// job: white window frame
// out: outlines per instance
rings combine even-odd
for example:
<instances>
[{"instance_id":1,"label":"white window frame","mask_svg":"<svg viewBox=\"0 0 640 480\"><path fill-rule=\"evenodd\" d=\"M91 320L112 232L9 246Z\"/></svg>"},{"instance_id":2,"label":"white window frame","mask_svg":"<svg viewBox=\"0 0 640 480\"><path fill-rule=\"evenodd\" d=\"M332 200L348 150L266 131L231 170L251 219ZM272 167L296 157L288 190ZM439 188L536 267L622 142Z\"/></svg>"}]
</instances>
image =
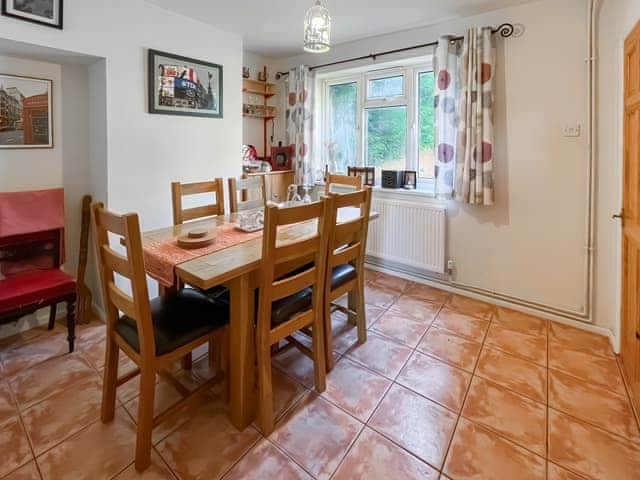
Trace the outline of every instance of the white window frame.
<instances>
[{"instance_id":1,"label":"white window frame","mask_svg":"<svg viewBox=\"0 0 640 480\"><path fill-rule=\"evenodd\" d=\"M356 83L357 89L357 105L359 113L356 127L359 132L359 144L356 149L358 158L357 165L364 167L366 158L366 110L370 108L398 106L407 106L406 163L405 169L419 172L419 97L419 73L433 71L431 59L422 58L418 60L407 60L401 63L395 62L385 67L378 65L346 71L334 72L322 75L318 78L320 97L319 107L322 119L319 135L319 140L323 150L319 158L325 158L325 151L330 130L330 112L328 107L329 91L330 86L348 83ZM390 77L404 75L404 91L402 95L390 97L368 99L369 80ZM432 181L431 179L422 179L423 184Z\"/></svg>"}]
</instances>

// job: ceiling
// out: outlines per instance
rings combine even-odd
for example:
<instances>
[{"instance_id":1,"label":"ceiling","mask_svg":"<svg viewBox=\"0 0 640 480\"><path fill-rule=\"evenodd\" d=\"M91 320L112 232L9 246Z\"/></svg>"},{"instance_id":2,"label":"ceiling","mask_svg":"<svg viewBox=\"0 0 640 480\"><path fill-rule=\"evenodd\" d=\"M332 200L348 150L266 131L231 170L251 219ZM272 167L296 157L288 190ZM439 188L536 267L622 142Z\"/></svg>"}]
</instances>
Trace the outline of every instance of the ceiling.
<instances>
[{"instance_id":1,"label":"ceiling","mask_svg":"<svg viewBox=\"0 0 640 480\"><path fill-rule=\"evenodd\" d=\"M227 31L242 34L244 41L244 48L249 51L273 57L280 57L302 53L303 19L306 11L315 0L146 0L152 3L180 14L200 20ZM530 0L324 0L333 18L332 43L337 44L373 36L432 24L452 19L474 15L501 8L526 3Z\"/></svg>"}]
</instances>

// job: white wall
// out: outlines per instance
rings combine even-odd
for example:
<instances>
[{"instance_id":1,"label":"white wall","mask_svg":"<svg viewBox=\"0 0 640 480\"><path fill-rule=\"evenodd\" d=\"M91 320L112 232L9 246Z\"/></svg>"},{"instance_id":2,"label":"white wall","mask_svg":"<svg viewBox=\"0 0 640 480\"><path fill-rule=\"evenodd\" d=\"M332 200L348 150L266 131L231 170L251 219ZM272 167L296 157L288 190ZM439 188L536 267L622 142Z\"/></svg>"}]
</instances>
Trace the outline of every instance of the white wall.
<instances>
[{"instance_id":1,"label":"white wall","mask_svg":"<svg viewBox=\"0 0 640 480\"><path fill-rule=\"evenodd\" d=\"M0 33L4 38L106 58L107 193L109 206L118 211L136 211L140 213L143 228L163 226L171 221L170 181L187 181L220 176L237 175L240 171L240 147L242 140L240 77L241 79L242 42L239 36L223 32L200 22L177 15L138 0L116 0L109 2L94 0L66 0L65 5L65 27L62 32L4 17L0 18ZM222 64L224 68L224 119L195 118L147 114L147 47Z\"/></svg>"},{"instance_id":2,"label":"white wall","mask_svg":"<svg viewBox=\"0 0 640 480\"><path fill-rule=\"evenodd\" d=\"M302 63L313 65L432 41L442 34L462 34L468 26L490 25L496 26L504 22L523 23L525 30L523 37L498 40L498 57L496 85L496 206L489 208L465 207L453 202L448 203L448 257L456 260L455 281L518 298L568 310L581 311L584 307L586 188L587 145L585 136L578 138L563 138L562 125L578 123L586 127L586 69L584 60L587 54L586 0L544 0L459 20L336 46L325 56L304 55L281 61L280 70ZM406 57L428 54L430 50L424 49L402 54ZM379 58L380 62L402 58L395 55Z\"/></svg>"},{"instance_id":3,"label":"white wall","mask_svg":"<svg viewBox=\"0 0 640 480\"><path fill-rule=\"evenodd\" d=\"M12 74L53 80L53 120L54 148L30 150L25 149L7 150L0 150L0 191L12 191L61 187L63 173L62 156L63 123L62 121L61 94L58 90L61 84L61 68L59 64L29 60L6 56L0 56L0 72L7 74Z\"/></svg>"}]
</instances>

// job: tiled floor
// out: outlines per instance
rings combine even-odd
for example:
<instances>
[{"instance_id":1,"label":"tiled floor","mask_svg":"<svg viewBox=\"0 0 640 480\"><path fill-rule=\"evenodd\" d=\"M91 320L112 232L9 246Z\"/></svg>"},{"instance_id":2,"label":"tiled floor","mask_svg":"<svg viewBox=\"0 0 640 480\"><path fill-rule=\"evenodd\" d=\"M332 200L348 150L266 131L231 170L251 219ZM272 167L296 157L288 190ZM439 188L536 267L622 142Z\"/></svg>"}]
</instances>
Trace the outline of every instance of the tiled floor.
<instances>
[{"instance_id":1,"label":"tiled floor","mask_svg":"<svg viewBox=\"0 0 640 480\"><path fill-rule=\"evenodd\" d=\"M606 339L585 332L384 275L369 271L367 289L369 330L367 344L356 346L356 330L337 313L334 319L336 369L328 376L326 392L319 396L313 392L312 361L294 349L283 352L274 357L275 406L279 416L275 431L267 440L253 426L240 433L229 422L226 408L213 391L198 404L162 424L154 432L153 464L143 477L149 479L393 479L616 479L640 478L640 434L615 358ZM132 465L135 446L136 380L119 389L116 421L106 426L99 421L102 370L104 361L104 328L98 324L80 328L77 353L66 355L65 333L61 327L52 332L37 330L0 342L0 479L127 479L138 477ZM181 382L190 389L209 376L207 357L201 356L191 372L174 369ZM172 403L180 394L162 379L157 385L157 411Z\"/></svg>"}]
</instances>

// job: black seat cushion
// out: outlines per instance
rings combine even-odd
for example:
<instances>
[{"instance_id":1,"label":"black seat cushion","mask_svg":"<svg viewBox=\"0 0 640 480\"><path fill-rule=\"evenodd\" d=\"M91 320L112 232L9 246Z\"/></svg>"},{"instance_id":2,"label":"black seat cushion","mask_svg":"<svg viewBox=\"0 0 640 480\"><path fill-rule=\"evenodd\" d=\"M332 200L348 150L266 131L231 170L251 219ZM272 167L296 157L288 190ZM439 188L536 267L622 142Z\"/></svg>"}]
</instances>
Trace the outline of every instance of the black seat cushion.
<instances>
[{"instance_id":1,"label":"black seat cushion","mask_svg":"<svg viewBox=\"0 0 640 480\"><path fill-rule=\"evenodd\" d=\"M212 299L217 302L220 302L229 305L230 303L230 294L229 290L225 287L221 286L216 286L212 288L205 291L206 294Z\"/></svg>"},{"instance_id":2,"label":"black seat cushion","mask_svg":"<svg viewBox=\"0 0 640 480\"><path fill-rule=\"evenodd\" d=\"M310 309L312 305L312 288L308 287L290 296L277 300L272 303L272 313L271 318L272 326L276 326L285 322L298 313L300 313Z\"/></svg>"},{"instance_id":3,"label":"black seat cushion","mask_svg":"<svg viewBox=\"0 0 640 480\"><path fill-rule=\"evenodd\" d=\"M229 307L223 303L215 301L202 292L188 287L176 293L165 297L158 297L150 301L156 349L156 355L163 355L171 352L193 341L202 336L226 325L229 321ZM140 352L139 338L135 320L123 315L116 324L115 329L120 335L136 352Z\"/></svg>"},{"instance_id":4,"label":"black seat cushion","mask_svg":"<svg viewBox=\"0 0 640 480\"><path fill-rule=\"evenodd\" d=\"M356 269L350 264L342 264L344 265L339 265L333 268L331 280L331 286L332 290L333 290L356 278L357 274Z\"/></svg>"}]
</instances>

